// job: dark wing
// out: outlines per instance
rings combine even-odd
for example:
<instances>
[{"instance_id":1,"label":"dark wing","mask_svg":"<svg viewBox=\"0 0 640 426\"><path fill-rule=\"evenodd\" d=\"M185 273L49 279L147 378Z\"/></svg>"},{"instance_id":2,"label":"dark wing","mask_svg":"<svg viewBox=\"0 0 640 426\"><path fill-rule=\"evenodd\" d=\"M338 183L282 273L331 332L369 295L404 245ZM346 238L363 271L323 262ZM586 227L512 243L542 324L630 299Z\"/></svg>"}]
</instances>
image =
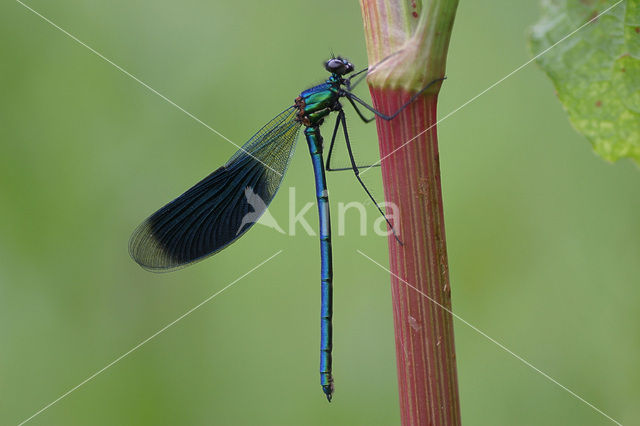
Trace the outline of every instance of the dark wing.
<instances>
[{"instance_id":1,"label":"dark wing","mask_svg":"<svg viewBox=\"0 0 640 426\"><path fill-rule=\"evenodd\" d=\"M296 120L297 110L291 106L270 121L236 152L226 164L215 171L177 198L153 214L134 231L129 242L129 251L132 258L145 269L156 272L163 272L183 267L209 256L226 247L246 232L264 212L279 188L293 152L300 125Z\"/></svg>"}]
</instances>

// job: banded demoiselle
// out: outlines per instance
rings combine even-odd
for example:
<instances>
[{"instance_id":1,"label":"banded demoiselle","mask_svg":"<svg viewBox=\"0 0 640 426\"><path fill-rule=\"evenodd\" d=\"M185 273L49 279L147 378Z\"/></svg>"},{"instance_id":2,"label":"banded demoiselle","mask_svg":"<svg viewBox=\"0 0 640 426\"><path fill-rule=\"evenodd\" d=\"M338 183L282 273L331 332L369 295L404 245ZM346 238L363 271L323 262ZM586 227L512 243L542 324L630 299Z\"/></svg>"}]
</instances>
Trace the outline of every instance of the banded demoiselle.
<instances>
[{"instance_id":1,"label":"banded demoiselle","mask_svg":"<svg viewBox=\"0 0 640 426\"><path fill-rule=\"evenodd\" d=\"M416 94L397 111L389 115L381 113L352 93L352 79L368 69L344 77L354 71L354 66L344 58L334 57L325 62L325 68L331 75L325 82L302 92L295 100L294 104L283 111L263 127L222 166L146 219L132 234L129 244L130 255L142 268L155 272L164 272L181 268L201 260L227 247L245 233L265 211L278 190L293 153L299 129L303 126L313 166L319 217L321 264L321 350L320 372L323 391L330 402L334 391L332 372L332 255L330 217L325 171L332 171L329 165L334 143L340 127L343 131L351 167L357 179L383 216L384 214L361 179L354 158L347 130L345 114L340 100L345 98L364 122L371 122L376 116L390 121L436 80ZM338 112L325 168L323 156L323 139L319 130L325 118L333 112ZM366 118L358 108L357 103L374 113L374 117ZM252 202L257 195L262 202Z\"/></svg>"}]
</instances>

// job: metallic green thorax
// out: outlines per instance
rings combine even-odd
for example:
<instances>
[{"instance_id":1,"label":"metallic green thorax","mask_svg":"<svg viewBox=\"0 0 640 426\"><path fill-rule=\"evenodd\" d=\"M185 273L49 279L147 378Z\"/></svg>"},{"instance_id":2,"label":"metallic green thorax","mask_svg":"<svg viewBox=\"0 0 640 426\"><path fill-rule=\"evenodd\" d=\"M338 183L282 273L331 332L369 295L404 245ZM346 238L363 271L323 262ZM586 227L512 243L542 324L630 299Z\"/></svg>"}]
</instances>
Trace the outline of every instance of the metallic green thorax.
<instances>
[{"instance_id":1,"label":"metallic green thorax","mask_svg":"<svg viewBox=\"0 0 640 426\"><path fill-rule=\"evenodd\" d=\"M298 119L305 127L316 127L322 124L324 118L332 112L338 104L338 100L340 96L340 85L342 82L342 76L333 73L330 78L324 83L303 91L296 99L294 104L299 108Z\"/></svg>"}]
</instances>

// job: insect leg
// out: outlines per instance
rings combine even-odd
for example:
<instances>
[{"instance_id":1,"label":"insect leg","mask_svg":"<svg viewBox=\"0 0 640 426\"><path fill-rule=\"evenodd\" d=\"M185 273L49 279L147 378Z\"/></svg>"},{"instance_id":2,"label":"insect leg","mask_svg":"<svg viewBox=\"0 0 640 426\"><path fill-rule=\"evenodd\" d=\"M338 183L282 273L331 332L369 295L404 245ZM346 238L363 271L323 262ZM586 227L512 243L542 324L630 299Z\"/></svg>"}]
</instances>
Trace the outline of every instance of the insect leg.
<instances>
[{"instance_id":1,"label":"insect leg","mask_svg":"<svg viewBox=\"0 0 640 426\"><path fill-rule=\"evenodd\" d=\"M432 85L438 82L443 81L447 77L443 77L432 81L419 91L412 96L409 100L396 111L389 115L383 113L377 110L372 106L369 105L364 101L349 91L344 90L344 95L348 100L357 102L373 113L377 116L387 121L389 121L396 117L397 115L413 102Z\"/></svg>"},{"instance_id":2,"label":"insect leg","mask_svg":"<svg viewBox=\"0 0 640 426\"><path fill-rule=\"evenodd\" d=\"M348 134L345 115L343 110L339 110L338 114L344 133L346 145L350 159L351 165L355 175L358 181L361 185L380 213L382 215L392 231L396 240L402 245L403 244L389 220L376 201L373 196L364 183L361 178L359 174L359 170L356 164L353 154Z\"/></svg>"}]
</instances>

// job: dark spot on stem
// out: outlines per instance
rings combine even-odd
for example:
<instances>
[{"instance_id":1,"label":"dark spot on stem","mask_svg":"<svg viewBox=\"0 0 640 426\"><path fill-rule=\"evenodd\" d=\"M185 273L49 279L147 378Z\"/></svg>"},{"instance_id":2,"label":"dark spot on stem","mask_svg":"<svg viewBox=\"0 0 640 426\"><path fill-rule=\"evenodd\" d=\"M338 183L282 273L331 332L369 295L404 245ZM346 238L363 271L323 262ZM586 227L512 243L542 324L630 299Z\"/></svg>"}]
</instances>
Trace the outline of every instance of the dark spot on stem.
<instances>
[{"instance_id":1,"label":"dark spot on stem","mask_svg":"<svg viewBox=\"0 0 640 426\"><path fill-rule=\"evenodd\" d=\"M602 106L602 102L599 100L595 102L595 106L597 107L601 107Z\"/></svg>"}]
</instances>

